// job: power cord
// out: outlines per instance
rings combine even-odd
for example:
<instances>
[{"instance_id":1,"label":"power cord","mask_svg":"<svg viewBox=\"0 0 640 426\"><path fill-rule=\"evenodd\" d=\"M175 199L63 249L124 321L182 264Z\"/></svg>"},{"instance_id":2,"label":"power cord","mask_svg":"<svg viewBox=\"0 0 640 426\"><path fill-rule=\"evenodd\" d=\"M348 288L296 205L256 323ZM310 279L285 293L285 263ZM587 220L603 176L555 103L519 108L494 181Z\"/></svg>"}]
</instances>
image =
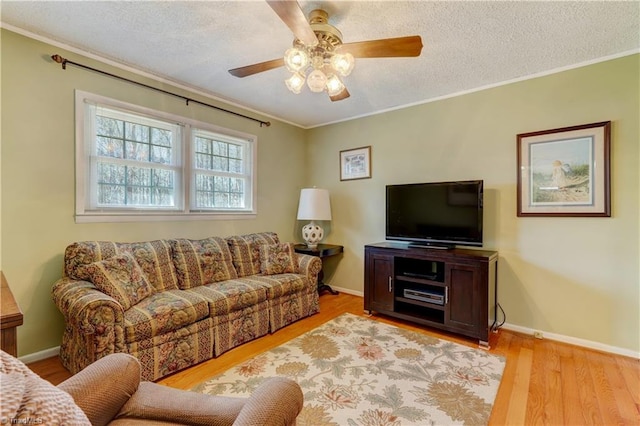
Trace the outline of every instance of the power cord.
<instances>
[{"instance_id":1,"label":"power cord","mask_svg":"<svg viewBox=\"0 0 640 426\"><path fill-rule=\"evenodd\" d=\"M506 314L499 302L498 304L497 302L497 306L502 313L503 319L498 325L497 322L497 314L496 312L496 317L491 327L491 329L494 333L496 332L505 324L506 320Z\"/></svg>"}]
</instances>

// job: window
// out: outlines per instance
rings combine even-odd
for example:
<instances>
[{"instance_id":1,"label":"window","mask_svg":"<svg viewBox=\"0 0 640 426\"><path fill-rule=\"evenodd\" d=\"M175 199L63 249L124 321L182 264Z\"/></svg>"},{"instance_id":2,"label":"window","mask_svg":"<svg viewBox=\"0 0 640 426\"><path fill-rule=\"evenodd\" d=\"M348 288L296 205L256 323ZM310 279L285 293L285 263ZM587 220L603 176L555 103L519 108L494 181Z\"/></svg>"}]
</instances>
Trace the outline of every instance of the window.
<instances>
[{"instance_id":1,"label":"window","mask_svg":"<svg viewBox=\"0 0 640 426\"><path fill-rule=\"evenodd\" d=\"M163 219L193 217L208 217L255 214L255 136L244 134L160 112L139 107L78 91L76 96L77 108L77 157L76 220L80 222Z\"/></svg>"}]
</instances>

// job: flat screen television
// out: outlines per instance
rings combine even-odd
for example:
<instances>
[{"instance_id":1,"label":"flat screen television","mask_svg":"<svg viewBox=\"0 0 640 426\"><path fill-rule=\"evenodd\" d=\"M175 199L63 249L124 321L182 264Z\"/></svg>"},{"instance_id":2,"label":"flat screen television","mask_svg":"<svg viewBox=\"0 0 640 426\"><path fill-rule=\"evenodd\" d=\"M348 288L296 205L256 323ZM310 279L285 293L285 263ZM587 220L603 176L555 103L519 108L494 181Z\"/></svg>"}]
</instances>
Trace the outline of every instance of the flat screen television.
<instances>
[{"instance_id":1,"label":"flat screen television","mask_svg":"<svg viewBox=\"0 0 640 426\"><path fill-rule=\"evenodd\" d=\"M386 240L406 241L414 245L430 246L451 248L457 245L474 246L483 246L483 180L443 182L386 185Z\"/></svg>"}]
</instances>

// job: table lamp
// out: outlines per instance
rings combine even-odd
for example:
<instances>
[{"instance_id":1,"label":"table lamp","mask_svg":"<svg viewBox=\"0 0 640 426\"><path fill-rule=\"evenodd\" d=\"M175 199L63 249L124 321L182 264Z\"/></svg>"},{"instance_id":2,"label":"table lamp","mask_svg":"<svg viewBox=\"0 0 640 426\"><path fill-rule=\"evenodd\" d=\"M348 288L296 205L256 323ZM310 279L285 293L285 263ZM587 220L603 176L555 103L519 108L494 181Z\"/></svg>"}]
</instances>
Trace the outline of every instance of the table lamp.
<instances>
[{"instance_id":1,"label":"table lamp","mask_svg":"<svg viewBox=\"0 0 640 426\"><path fill-rule=\"evenodd\" d=\"M316 220L331 220L331 211L329 193L327 189L313 188L305 188L301 190L297 218L299 220L308 220L312 221L302 228L302 235L304 240L309 248L316 248L319 242L322 240L324 232L321 226L315 223Z\"/></svg>"}]
</instances>

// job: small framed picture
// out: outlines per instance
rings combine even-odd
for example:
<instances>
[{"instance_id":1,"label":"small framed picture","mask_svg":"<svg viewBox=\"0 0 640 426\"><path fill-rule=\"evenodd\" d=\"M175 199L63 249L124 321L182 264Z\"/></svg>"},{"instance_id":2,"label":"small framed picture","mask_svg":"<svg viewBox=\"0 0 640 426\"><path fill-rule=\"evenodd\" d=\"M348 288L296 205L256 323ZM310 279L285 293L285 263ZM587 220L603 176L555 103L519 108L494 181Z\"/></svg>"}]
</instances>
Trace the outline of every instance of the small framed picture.
<instances>
[{"instance_id":1,"label":"small framed picture","mask_svg":"<svg viewBox=\"0 0 640 426\"><path fill-rule=\"evenodd\" d=\"M340 151L340 181L349 180L362 179L371 178L371 146L370 146Z\"/></svg>"},{"instance_id":2,"label":"small framed picture","mask_svg":"<svg viewBox=\"0 0 640 426\"><path fill-rule=\"evenodd\" d=\"M517 136L517 203L517 216L595 216L610 217L610 147L611 121L519 134Z\"/></svg>"}]
</instances>

